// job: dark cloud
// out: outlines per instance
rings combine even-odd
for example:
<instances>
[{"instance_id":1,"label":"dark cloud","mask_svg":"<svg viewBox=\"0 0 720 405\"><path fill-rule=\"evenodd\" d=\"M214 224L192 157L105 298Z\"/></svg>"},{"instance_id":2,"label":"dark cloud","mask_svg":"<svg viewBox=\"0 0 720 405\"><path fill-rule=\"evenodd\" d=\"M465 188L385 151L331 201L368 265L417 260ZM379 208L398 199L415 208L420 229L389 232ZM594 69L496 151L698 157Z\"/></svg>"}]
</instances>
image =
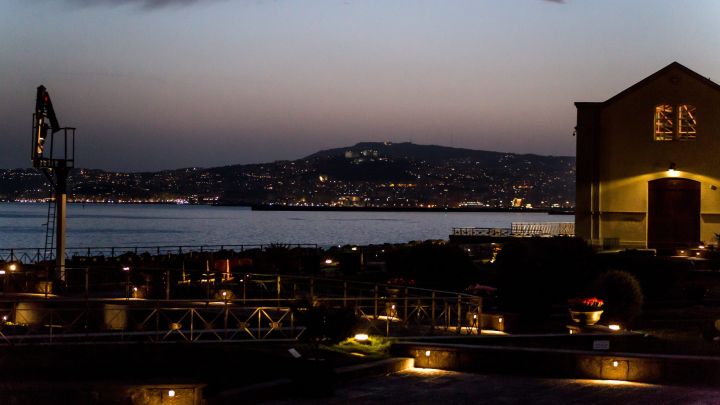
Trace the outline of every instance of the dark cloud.
<instances>
[{"instance_id":1,"label":"dark cloud","mask_svg":"<svg viewBox=\"0 0 720 405\"><path fill-rule=\"evenodd\" d=\"M198 3L205 3L216 2L220 0L66 0L71 4L82 7L105 6L111 6L134 5L138 6L144 9L155 9L174 6L185 6Z\"/></svg>"}]
</instances>

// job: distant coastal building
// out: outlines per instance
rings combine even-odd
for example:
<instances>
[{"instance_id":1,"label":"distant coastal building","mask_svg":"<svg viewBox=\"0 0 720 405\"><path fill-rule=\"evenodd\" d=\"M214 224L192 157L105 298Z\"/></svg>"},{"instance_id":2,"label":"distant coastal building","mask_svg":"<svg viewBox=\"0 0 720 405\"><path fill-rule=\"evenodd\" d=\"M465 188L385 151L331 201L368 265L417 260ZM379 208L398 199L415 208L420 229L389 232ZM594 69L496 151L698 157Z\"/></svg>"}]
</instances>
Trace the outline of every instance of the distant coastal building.
<instances>
[{"instance_id":1,"label":"distant coastal building","mask_svg":"<svg viewBox=\"0 0 720 405\"><path fill-rule=\"evenodd\" d=\"M716 243L716 233L720 233L720 130L720 85L678 63L674 62L604 102L577 102L577 134L576 234L596 246L669 249L696 246L701 242Z\"/></svg>"}]
</instances>

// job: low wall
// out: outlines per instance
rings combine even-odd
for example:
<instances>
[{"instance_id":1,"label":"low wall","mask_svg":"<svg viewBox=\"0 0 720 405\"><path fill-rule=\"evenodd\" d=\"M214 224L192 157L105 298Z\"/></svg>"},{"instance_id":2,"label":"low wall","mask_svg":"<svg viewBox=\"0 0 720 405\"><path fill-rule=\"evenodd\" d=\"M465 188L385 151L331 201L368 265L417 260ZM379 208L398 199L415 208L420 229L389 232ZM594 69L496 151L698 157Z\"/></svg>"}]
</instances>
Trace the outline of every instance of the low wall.
<instances>
[{"instance_id":1,"label":"low wall","mask_svg":"<svg viewBox=\"0 0 720 405\"><path fill-rule=\"evenodd\" d=\"M392 354L415 358L415 367L463 371L537 375L553 377L581 378L689 384L720 384L720 357L711 357L632 353L541 348L516 347L422 342L400 342L393 345Z\"/></svg>"}]
</instances>

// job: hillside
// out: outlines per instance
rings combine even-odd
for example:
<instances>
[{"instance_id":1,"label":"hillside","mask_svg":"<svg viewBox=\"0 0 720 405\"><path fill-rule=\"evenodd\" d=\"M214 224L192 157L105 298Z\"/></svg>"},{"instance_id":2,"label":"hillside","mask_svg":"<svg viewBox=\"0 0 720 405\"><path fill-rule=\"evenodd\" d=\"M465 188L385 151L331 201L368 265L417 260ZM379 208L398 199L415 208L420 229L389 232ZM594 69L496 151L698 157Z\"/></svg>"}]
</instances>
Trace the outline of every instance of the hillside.
<instances>
[{"instance_id":1,"label":"hillside","mask_svg":"<svg viewBox=\"0 0 720 405\"><path fill-rule=\"evenodd\" d=\"M193 203L227 203L309 205L352 205L383 207L446 206L461 206L506 207L515 199L522 199L523 203L541 207L574 205L575 158L515 154L407 143L386 143L364 142L349 147L323 150L299 160L245 165L233 165L206 169L193 168L137 173L116 173L99 170L77 169L71 173L69 198L77 201L152 202L186 201ZM42 174L31 169L0 170L0 200L36 199L49 197L49 188Z\"/></svg>"}]
</instances>

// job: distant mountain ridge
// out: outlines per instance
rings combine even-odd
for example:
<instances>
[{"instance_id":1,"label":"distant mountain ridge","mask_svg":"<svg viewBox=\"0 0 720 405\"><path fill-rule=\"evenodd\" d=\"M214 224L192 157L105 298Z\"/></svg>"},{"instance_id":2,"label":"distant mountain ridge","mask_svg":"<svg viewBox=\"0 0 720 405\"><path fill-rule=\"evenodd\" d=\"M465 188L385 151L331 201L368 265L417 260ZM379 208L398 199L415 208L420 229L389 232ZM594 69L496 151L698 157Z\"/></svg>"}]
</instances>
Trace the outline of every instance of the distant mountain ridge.
<instances>
[{"instance_id":1,"label":"distant mountain ridge","mask_svg":"<svg viewBox=\"0 0 720 405\"><path fill-rule=\"evenodd\" d=\"M322 150L305 157L304 159L322 158L338 156L343 156L346 151L359 152L365 150L376 150L381 155L393 158L410 158L422 160L433 161L449 159L468 158L474 158L480 161L495 161L502 156L511 155L519 156L548 157L575 158L570 156L548 156L533 154L523 154L460 148L437 145L425 145L408 142L395 143L389 142L361 142L351 146Z\"/></svg>"}]
</instances>

